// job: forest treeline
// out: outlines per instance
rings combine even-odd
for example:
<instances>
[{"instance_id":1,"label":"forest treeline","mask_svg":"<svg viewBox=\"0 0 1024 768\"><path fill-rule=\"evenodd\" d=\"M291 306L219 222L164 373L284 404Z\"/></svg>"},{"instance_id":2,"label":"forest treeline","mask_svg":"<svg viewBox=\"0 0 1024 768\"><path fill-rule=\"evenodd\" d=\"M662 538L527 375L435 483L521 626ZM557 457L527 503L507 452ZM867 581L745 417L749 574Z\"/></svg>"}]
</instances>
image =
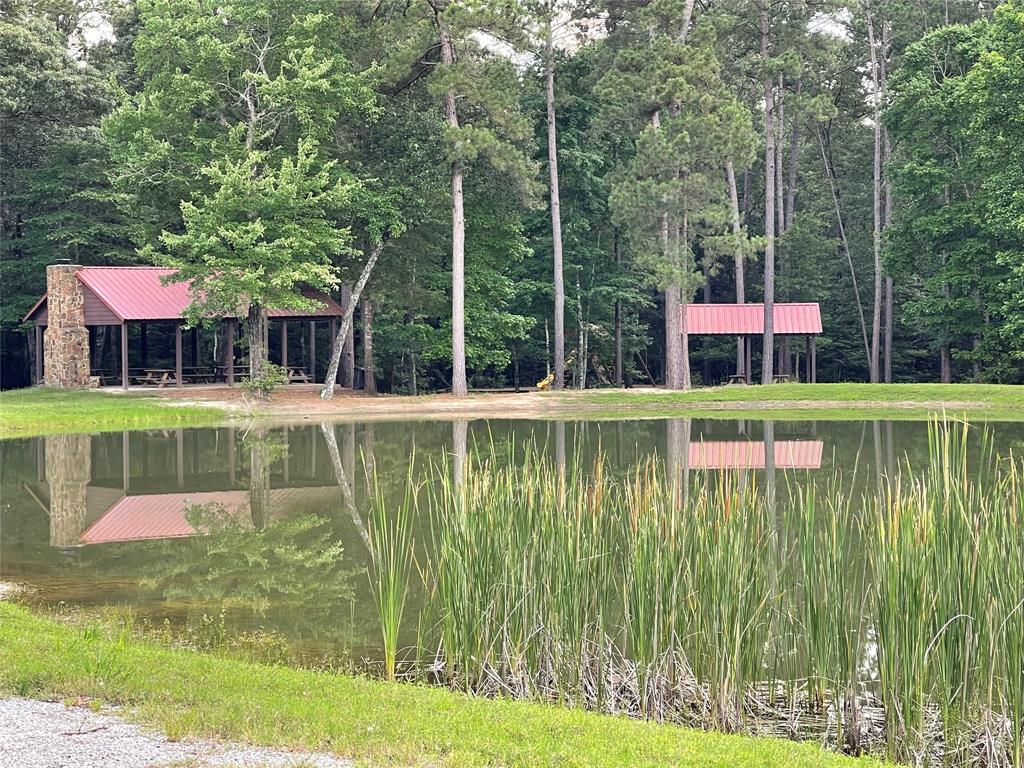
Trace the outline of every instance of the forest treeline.
<instances>
[{"instance_id":1,"label":"forest treeline","mask_svg":"<svg viewBox=\"0 0 1024 768\"><path fill-rule=\"evenodd\" d=\"M247 339L261 360L267 309L303 306L299 285L322 288L353 308L355 346L370 385L395 393L533 384L550 373L570 386L658 383L674 388L722 381L744 363L735 340L677 333L684 303L820 301L824 331L817 344L821 380L1024 382L1024 0L622 0L0 0L0 255L3 386L27 383L31 350L20 320L45 289L45 265L61 257L83 265L162 263L198 285L191 320L237 309L240 295L249 298ZM801 350L780 338L754 368L766 377L794 371ZM347 365L351 357L322 347L323 364Z\"/></svg>"}]
</instances>

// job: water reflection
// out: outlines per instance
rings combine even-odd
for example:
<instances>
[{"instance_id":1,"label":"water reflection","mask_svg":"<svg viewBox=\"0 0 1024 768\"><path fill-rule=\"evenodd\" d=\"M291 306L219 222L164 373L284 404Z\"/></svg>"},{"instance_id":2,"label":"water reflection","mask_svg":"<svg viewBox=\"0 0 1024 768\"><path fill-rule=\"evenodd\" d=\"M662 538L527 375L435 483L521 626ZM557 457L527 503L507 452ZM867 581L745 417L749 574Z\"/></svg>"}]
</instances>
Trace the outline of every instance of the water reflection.
<instances>
[{"instance_id":1,"label":"water reflection","mask_svg":"<svg viewBox=\"0 0 1024 768\"><path fill-rule=\"evenodd\" d=\"M220 595L252 610L238 624L270 628L297 639L298 611L328 594L351 594L348 625L372 624L365 575L340 592L328 583L334 570L366 571L371 478L376 471L384 494L397 503L411 470L422 478L428 467L446 461L456 486L462 484L473 450L495 446L500 454L518 462L533 444L563 472L578 461L586 473L598 455L605 456L609 471L625 477L650 458L664 464L685 503L693 472L737 471L741 485L756 476L769 505L815 478L838 482L858 493L881 488L881 479L903 461L922 461L927 452L926 424L910 422L772 422L672 419L604 422L542 421L471 421L359 424L141 431L0 441L3 507L0 511L0 580L25 584L39 600L91 606L130 603L141 612L178 622L207 609L217 591L199 581L221 582ZM993 425L996 452L1004 454L1024 439L1022 424ZM240 577L246 570L266 583L259 590ZM316 554L338 548L332 564ZM299 582L310 600L294 600ZM337 640L326 637L318 649Z\"/></svg>"}]
</instances>

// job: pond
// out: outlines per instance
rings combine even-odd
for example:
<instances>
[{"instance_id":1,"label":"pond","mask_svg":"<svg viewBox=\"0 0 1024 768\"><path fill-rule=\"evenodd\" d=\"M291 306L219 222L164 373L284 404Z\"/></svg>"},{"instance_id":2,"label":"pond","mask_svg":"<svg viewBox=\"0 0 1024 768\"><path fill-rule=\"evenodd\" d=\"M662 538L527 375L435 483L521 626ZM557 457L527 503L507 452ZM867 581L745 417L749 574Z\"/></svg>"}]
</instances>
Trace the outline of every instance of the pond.
<instances>
[{"instance_id":1,"label":"pond","mask_svg":"<svg viewBox=\"0 0 1024 768\"><path fill-rule=\"evenodd\" d=\"M884 748L899 758L925 751L952 762L1013 761L1024 721L1024 611L1021 458L1024 424L939 427L922 422L659 420L626 421L477 421L319 424L73 434L1 441L0 581L16 587L16 598L47 610L112 614L156 638L276 661L404 675L489 694L528 696L705 726L817 738L852 751Z\"/></svg>"}]
</instances>

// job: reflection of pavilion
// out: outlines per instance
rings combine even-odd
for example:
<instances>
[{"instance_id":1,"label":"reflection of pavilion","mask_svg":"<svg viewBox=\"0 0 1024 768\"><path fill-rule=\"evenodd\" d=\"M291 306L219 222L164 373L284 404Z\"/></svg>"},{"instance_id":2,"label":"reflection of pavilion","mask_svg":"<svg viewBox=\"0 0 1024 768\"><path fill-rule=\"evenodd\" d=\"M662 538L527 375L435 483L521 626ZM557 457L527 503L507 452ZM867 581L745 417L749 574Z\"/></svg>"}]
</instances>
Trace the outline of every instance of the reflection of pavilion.
<instances>
[{"instance_id":1,"label":"reflection of pavilion","mask_svg":"<svg viewBox=\"0 0 1024 768\"><path fill-rule=\"evenodd\" d=\"M91 544L187 537L201 532L188 523L187 512L191 506L215 504L242 527L256 527L304 510L321 511L339 502L338 485L317 476L316 442L300 437L294 451L305 459L302 464L285 458L273 463L273 473L264 450L238 451L233 430L206 430L207 445L190 448L207 452L204 464L186 467L182 432L177 430L174 441L145 433L90 435L59 435L40 439L38 482L26 488L50 517L50 545L68 550ZM265 514L253 508L265 504ZM146 444L147 438L156 444L149 449ZM260 468L254 465L262 461L268 466Z\"/></svg>"},{"instance_id":2,"label":"reflection of pavilion","mask_svg":"<svg viewBox=\"0 0 1024 768\"><path fill-rule=\"evenodd\" d=\"M688 450L689 466L693 468L714 469L765 469L767 465L767 455L765 442L743 441L690 442ZM774 440L774 468L779 469L820 469L824 445L822 440Z\"/></svg>"}]
</instances>

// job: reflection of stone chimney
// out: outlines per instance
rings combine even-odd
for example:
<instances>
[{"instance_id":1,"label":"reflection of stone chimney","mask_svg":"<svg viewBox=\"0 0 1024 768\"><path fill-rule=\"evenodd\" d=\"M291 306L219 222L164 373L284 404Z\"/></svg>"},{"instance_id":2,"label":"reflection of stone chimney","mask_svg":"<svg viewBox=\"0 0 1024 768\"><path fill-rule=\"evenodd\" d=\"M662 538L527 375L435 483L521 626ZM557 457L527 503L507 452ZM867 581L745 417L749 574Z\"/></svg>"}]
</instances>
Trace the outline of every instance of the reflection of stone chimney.
<instances>
[{"instance_id":1,"label":"reflection of stone chimney","mask_svg":"<svg viewBox=\"0 0 1024 768\"><path fill-rule=\"evenodd\" d=\"M85 321L84 297L82 287L75 274L82 266L64 263L47 266L47 327L44 336L44 382L47 386L63 388L90 387L89 336Z\"/></svg>"},{"instance_id":2,"label":"reflection of stone chimney","mask_svg":"<svg viewBox=\"0 0 1024 768\"><path fill-rule=\"evenodd\" d=\"M69 434L46 437L46 473L50 494L50 545L63 549L81 546L80 536L87 522L87 494L91 473L91 436L87 434Z\"/></svg>"}]
</instances>

